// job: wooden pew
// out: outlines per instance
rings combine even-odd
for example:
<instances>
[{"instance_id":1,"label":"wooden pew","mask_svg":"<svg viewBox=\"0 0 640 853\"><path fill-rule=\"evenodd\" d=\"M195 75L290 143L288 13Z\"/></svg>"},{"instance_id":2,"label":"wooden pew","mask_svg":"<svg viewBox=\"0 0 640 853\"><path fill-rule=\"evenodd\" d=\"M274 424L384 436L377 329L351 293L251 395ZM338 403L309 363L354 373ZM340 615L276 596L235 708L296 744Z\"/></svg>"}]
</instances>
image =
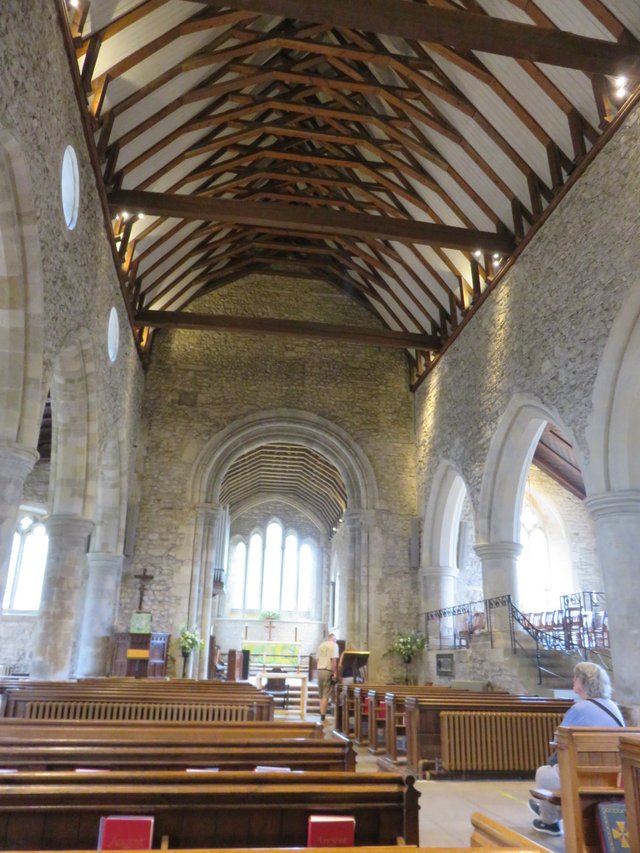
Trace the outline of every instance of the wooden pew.
<instances>
[{"instance_id":1,"label":"wooden pew","mask_svg":"<svg viewBox=\"0 0 640 853\"><path fill-rule=\"evenodd\" d=\"M36 745L28 741L8 743L0 741L0 769L12 769L35 771L73 770L77 768L94 768L108 770L185 770L189 768L216 767L220 770L251 770L258 766L277 766L293 770L342 771L355 771L356 756L350 741L342 736L335 735L331 740L307 739L279 739L273 742L258 740L251 742L240 740L212 743L205 746L179 745L164 741L150 746L112 741L86 744L72 744L65 739Z\"/></svg>"},{"instance_id":2,"label":"wooden pew","mask_svg":"<svg viewBox=\"0 0 640 853\"><path fill-rule=\"evenodd\" d=\"M52 683L22 687L8 691L6 699L5 716L47 719L159 719L192 721L203 720L269 720L273 718L273 698L251 685L236 685L230 690L208 682L186 682L181 685L154 681L131 689L126 685L87 686L80 683Z\"/></svg>"},{"instance_id":3,"label":"wooden pew","mask_svg":"<svg viewBox=\"0 0 640 853\"><path fill-rule=\"evenodd\" d=\"M640 736L621 736L620 741L620 751L625 800L627 809L627 822L631 850L640 850Z\"/></svg>"},{"instance_id":4,"label":"wooden pew","mask_svg":"<svg viewBox=\"0 0 640 853\"><path fill-rule=\"evenodd\" d=\"M359 853L471 853L471 848L466 847L462 848L420 847L409 845L397 845L393 846L364 846L358 847ZM524 848L511 848L507 849L503 846L497 847L485 847L485 853L534 853L545 852L545 848L534 845ZM355 848L333 847L309 847L305 849L305 853L344 853ZM229 853L229 849L209 848L191 849L190 853ZM290 853L290 848L272 848L262 848L260 853ZM256 853L256 848L232 848L234 853ZM69 850L59 851L59 853L95 853L95 848L91 850ZM163 847L169 853L176 849Z\"/></svg>"},{"instance_id":5,"label":"wooden pew","mask_svg":"<svg viewBox=\"0 0 640 853\"><path fill-rule=\"evenodd\" d=\"M443 758L441 712L465 712L474 726L467 740L470 747L476 742L491 738L491 728L480 728L490 721L488 716L482 717L480 712L505 712L526 713L532 716L531 726L537 725L533 714L548 714L547 724L550 733L572 703L567 700L549 699L538 697L475 693L468 697L434 698L405 697L406 732L407 738L407 772L418 776L426 766L438 772L442 767ZM539 747L545 754L531 753L528 757L531 773L546 757L549 748ZM493 771L502 769L494 766Z\"/></svg>"},{"instance_id":6,"label":"wooden pew","mask_svg":"<svg viewBox=\"0 0 640 853\"><path fill-rule=\"evenodd\" d=\"M0 718L0 744L18 741L27 741L33 744L55 743L62 737L70 743L102 743L106 740L125 743L131 741L141 745L152 745L159 742L186 743L193 745L241 739L245 741L287 739L294 737L324 739L323 725L316 722L288 721L269 721L197 722L186 725L182 722L170 721L103 721L35 720L23 718Z\"/></svg>"},{"instance_id":7,"label":"wooden pew","mask_svg":"<svg viewBox=\"0 0 640 853\"><path fill-rule=\"evenodd\" d=\"M113 774L76 774L70 784L45 783L21 784L15 780L21 774L8 774L0 780L0 844L4 849L29 850L95 848L100 817L104 815L131 814L153 815L155 821L153 847L158 847L162 836L168 836L169 844L173 848L306 846L308 816L312 814L350 814L356 818L356 845L393 845L401 838L412 845L418 842L418 794L410 777L404 778L400 774L362 773L182 773L170 772L153 781L131 779L125 784L112 780Z\"/></svg>"},{"instance_id":8,"label":"wooden pew","mask_svg":"<svg viewBox=\"0 0 640 853\"><path fill-rule=\"evenodd\" d=\"M506 827L494 820L477 812L471 815L472 831L470 842L473 848L500 849L504 852L504 848L514 849L525 849L534 853L553 853L549 849Z\"/></svg>"},{"instance_id":9,"label":"wooden pew","mask_svg":"<svg viewBox=\"0 0 640 853\"><path fill-rule=\"evenodd\" d=\"M561 807L565 838L565 853L599 853L600 848L596 820L596 805L604 799L621 799L625 793L618 787L618 778L622 768L620 748L621 737L640 733L640 727L617 727L560 727L556 733L555 740L560 778Z\"/></svg>"}]
</instances>

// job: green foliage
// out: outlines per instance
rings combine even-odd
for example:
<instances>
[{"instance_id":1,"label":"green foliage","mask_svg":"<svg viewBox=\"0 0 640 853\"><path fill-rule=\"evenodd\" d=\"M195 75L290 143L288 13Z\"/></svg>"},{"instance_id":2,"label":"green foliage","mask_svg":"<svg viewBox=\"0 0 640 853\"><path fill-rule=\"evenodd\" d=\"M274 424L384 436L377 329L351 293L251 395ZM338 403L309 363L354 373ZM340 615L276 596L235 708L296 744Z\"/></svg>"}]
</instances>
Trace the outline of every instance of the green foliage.
<instances>
[{"instance_id":1,"label":"green foliage","mask_svg":"<svg viewBox=\"0 0 640 853\"><path fill-rule=\"evenodd\" d=\"M280 613L276 611L267 610L263 610L260 614L260 618L264 620L276 620L280 619Z\"/></svg>"},{"instance_id":2,"label":"green foliage","mask_svg":"<svg viewBox=\"0 0 640 853\"><path fill-rule=\"evenodd\" d=\"M180 630L178 638L178 642L182 653L187 654L198 648L202 648L204 644L203 640L200 636L197 626L194 626L190 629L183 625Z\"/></svg>"}]
</instances>

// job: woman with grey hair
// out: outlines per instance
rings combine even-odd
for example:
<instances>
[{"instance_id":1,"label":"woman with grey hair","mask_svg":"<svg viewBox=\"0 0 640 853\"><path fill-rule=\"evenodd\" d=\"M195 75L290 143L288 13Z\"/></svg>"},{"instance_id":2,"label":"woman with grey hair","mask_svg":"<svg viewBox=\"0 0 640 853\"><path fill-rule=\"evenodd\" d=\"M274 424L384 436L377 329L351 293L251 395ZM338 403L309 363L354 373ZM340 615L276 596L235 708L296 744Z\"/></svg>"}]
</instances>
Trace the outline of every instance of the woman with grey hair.
<instances>
[{"instance_id":1,"label":"woman with grey hair","mask_svg":"<svg viewBox=\"0 0 640 853\"><path fill-rule=\"evenodd\" d=\"M561 726L624 726L625 723L619 708L611 698L611 683L607 672L599 665L589 662L582 662L575 665L573 677L573 691L579 698L566 713L562 721ZM562 834L560 808L544 800L539 801L532 798L529 802L529 808L534 814L533 826L537 831L556 836ZM536 787L557 790L560 786L560 782L555 753L548 764L537 769L535 780Z\"/></svg>"}]
</instances>

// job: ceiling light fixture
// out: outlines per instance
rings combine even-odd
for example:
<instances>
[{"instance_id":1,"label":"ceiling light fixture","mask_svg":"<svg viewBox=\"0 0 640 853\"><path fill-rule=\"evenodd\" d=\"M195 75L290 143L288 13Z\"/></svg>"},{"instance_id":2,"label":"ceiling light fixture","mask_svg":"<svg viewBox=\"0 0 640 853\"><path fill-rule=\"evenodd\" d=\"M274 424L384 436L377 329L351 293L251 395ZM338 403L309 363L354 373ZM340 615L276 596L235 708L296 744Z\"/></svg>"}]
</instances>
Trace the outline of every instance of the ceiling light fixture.
<instances>
[{"instance_id":1,"label":"ceiling light fixture","mask_svg":"<svg viewBox=\"0 0 640 853\"><path fill-rule=\"evenodd\" d=\"M481 250L478 249L473 252L473 254L476 259L480 259L482 257L482 253Z\"/></svg>"},{"instance_id":2,"label":"ceiling light fixture","mask_svg":"<svg viewBox=\"0 0 640 853\"><path fill-rule=\"evenodd\" d=\"M121 216L124 222L125 221L129 218L129 216L128 212L124 211L123 211L121 215Z\"/></svg>"}]
</instances>

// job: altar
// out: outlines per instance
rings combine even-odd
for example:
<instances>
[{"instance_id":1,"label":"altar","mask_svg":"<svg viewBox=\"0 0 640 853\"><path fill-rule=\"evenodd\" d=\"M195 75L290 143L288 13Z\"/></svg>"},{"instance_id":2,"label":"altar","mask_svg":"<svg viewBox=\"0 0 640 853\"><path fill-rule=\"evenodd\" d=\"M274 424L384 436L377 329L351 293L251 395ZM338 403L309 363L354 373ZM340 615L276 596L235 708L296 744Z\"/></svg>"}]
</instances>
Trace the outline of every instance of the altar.
<instances>
[{"instance_id":1,"label":"altar","mask_svg":"<svg viewBox=\"0 0 640 853\"><path fill-rule=\"evenodd\" d=\"M290 667L299 668L301 642L288 642L265 640L243 640L241 649L250 651L250 663L266 669L274 667Z\"/></svg>"}]
</instances>

